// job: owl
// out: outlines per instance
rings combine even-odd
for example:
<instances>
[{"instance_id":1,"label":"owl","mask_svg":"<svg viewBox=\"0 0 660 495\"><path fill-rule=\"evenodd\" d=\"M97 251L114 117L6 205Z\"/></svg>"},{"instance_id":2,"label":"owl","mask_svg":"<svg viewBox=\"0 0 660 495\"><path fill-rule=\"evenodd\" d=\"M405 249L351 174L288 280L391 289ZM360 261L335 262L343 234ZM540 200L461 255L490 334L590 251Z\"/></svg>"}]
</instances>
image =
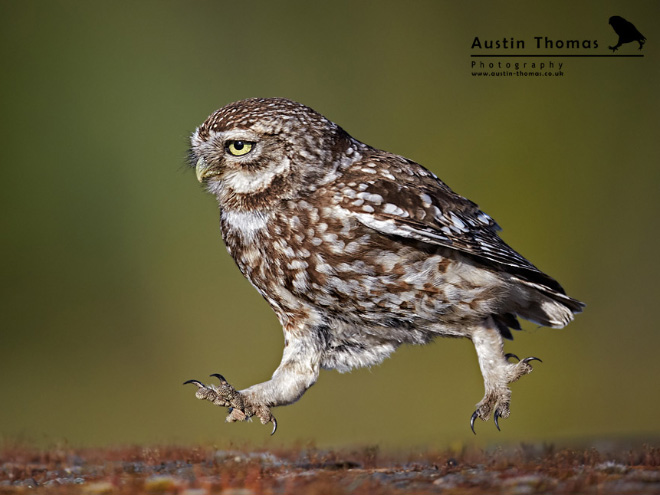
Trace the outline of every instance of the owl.
<instances>
[{"instance_id":1,"label":"owl","mask_svg":"<svg viewBox=\"0 0 660 495\"><path fill-rule=\"evenodd\" d=\"M626 43L637 41L639 44L639 50L642 50L645 43L646 39L632 23L619 16L613 16L609 18L609 23L619 37L617 44L608 48L615 52L621 46Z\"/></svg>"},{"instance_id":2,"label":"owl","mask_svg":"<svg viewBox=\"0 0 660 495\"><path fill-rule=\"evenodd\" d=\"M212 113L192 135L190 157L198 179L218 200L222 238L238 268L274 310L284 331L283 359L269 380L238 391L218 373L219 386L189 379L197 387L196 397L230 409L227 422L247 420L255 417L278 428L271 409L296 402L316 381L322 368L343 371L378 364L403 344L426 344L438 337L464 337L474 344L486 391L469 420L473 432L475 419L498 421L510 415L510 383L531 372L535 357L520 358L503 352L503 339L512 339L512 330L520 330L518 317L552 328L564 328L585 305L567 295L556 280L545 274L498 238L498 224L474 203L454 192L429 170L411 160L364 144L311 108L284 98L255 98L232 103Z\"/></svg>"}]
</instances>

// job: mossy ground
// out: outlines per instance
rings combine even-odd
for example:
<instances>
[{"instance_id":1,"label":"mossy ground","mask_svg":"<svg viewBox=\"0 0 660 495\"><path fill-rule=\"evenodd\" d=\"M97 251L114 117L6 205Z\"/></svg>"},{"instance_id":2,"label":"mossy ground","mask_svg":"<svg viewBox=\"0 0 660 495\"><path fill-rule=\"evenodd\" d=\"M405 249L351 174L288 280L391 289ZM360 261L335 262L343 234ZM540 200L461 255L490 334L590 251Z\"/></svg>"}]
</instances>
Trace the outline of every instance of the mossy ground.
<instances>
[{"instance_id":1,"label":"mossy ground","mask_svg":"<svg viewBox=\"0 0 660 495\"><path fill-rule=\"evenodd\" d=\"M446 451L380 452L377 446L342 450L324 450L306 447L277 449L268 451L245 448L222 450L212 447L142 447L91 449L56 448L45 450L7 445L0 453L0 494L24 493L35 490L42 493L68 493L89 495L159 493L189 495L223 494L234 495L303 493L312 495L434 493L459 494L554 494L577 493L660 494L660 448L649 445L605 451L594 449L558 449L553 446L521 446L509 449Z\"/></svg>"}]
</instances>

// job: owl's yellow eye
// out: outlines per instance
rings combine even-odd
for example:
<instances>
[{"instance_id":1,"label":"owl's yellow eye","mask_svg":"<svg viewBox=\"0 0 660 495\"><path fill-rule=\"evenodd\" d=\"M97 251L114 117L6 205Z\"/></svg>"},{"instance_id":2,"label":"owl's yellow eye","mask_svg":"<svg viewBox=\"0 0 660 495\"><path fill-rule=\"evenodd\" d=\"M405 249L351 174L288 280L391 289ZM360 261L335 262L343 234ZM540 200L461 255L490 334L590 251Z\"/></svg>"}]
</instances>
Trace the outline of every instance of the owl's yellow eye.
<instances>
[{"instance_id":1,"label":"owl's yellow eye","mask_svg":"<svg viewBox=\"0 0 660 495\"><path fill-rule=\"evenodd\" d=\"M248 153L253 149L254 143L247 141L237 140L235 141L230 141L226 143L226 148L229 153L234 156L242 156Z\"/></svg>"}]
</instances>

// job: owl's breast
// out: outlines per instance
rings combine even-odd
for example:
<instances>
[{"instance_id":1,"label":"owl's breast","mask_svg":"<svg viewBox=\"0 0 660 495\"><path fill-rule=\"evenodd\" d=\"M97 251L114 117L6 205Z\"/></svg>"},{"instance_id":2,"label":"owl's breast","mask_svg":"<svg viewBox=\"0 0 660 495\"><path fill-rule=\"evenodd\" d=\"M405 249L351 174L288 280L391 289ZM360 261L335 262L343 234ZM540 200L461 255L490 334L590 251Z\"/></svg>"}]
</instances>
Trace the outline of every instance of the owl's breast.
<instances>
[{"instance_id":1,"label":"owl's breast","mask_svg":"<svg viewBox=\"0 0 660 495\"><path fill-rule=\"evenodd\" d=\"M361 288L362 277L373 273L373 269L360 260L360 254L369 249L370 240L377 235L360 225L352 218L337 216L331 206L313 205L303 200L285 202L280 208L264 211L243 211L221 210L221 229L227 249L244 275L271 304L276 310L301 304L315 306L333 306L357 296L354 292L364 292ZM347 271L346 276L353 279L342 285L346 290L337 294L337 281L336 270Z\"/></svg>"},{"instance_id":2,"label":"owl's breast","mask_svg":"<svg viewBox=\"0 0 660 495\"><path fill-rule=\"evenodd\" d=\"M343 210L332 205L315 202L311 199L284 203L281 208L264 212L236 213L222 212L223 235L229 251L244 275L269 302L281 318L307 310L319 312L329 317L359 317L361 321L392 327L396 321L412 322L417 320L434 321L441 319L446 323L462 321L472 313L485 314L492 310L491 303L498 300L501 282L495 274L474 265L453 251L413 240L385 236L365 226Z\"/></svg>"},{"instance_id":3,"label":"owl's breast","mask_svg":"<svg viewBox=\"0 0 660 495\"><path fill-rule=\"evenodd\" d=\"M221 228L222 236L228 251L245 277L262 292L267 289L262 282L267 279L273 279L275 269L277 265L273 250L272 225L273 213L265 211L247 211L223 209L221 213Z\"/></svg>"}]
</instances>

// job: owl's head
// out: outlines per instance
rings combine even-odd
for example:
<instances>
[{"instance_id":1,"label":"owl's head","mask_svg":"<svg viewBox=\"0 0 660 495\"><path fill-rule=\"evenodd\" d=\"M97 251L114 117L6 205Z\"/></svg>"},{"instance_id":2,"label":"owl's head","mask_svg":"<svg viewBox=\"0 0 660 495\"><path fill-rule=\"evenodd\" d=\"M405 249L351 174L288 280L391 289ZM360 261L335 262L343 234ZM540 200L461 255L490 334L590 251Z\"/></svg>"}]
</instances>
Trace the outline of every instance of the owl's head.
<instances>
[{"instance_id":1,"label":"owl's head","mask_svg":"<svg viewBox=\"0 0 660 495\"><path fill-rule=\"evenodd\" d=\"M253 98L232 103L214 112L191 136L191 165L195 167L198 180L206 185L209 191L217 196L221 207L266 206L268 202L290 199L313 190L334 174L338 168L344 166L347 155L355 155L360 144L349 136L341 128L307 106L282 98Z\"/></svg>"}]
</instances>

